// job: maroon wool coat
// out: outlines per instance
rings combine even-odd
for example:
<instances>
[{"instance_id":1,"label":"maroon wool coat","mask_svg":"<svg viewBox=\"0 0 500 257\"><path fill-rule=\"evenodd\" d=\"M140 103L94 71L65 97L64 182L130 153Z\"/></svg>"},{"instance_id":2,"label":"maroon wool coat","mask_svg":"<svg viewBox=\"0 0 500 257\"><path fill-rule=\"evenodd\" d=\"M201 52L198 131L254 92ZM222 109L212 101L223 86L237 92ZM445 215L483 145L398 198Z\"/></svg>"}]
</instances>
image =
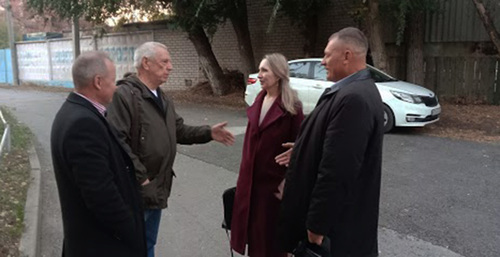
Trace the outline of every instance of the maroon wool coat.
<instances>
[{"instance_id":1,"label":"maroon wool coat","mask_svg":"<svg viewBox=\"0 0 500 257\"><path fill-rule=\"evenodd\" d=\"M249 255L258 257L269 256L279 256L279 252L275 238L280 201L275 195L278 191L278 186L285 177L286 167L278 165L275 161L275 157L286 150L281 145L286 142L294 142L304 116L300 107L296 115L292 115L284 109L280 95L273 103L259 127L259 118L263 101L267 91L263 90L259 93L253 105L247 109L248 123L244 141L242 158L233 209L231 229L231 245L233 249L243 255L247 243L249 247Z\"/></svg>"}]
</instances>

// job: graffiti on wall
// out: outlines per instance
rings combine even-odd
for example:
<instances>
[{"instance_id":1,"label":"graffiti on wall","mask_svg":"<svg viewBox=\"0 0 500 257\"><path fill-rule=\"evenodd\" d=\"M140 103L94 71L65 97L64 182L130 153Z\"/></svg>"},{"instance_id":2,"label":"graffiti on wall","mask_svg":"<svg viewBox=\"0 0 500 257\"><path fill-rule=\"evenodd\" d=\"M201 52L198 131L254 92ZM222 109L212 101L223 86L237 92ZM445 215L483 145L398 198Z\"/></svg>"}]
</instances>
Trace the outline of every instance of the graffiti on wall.
<instances>
[{"instance_id":1,"label":"graffiti on wall","mask_svg":"<svg viewBox=\"0 0 500 257\"><path fill-rule=\"evenodd\" d=\"M35 42L37 43L25 44L21 44L17 45L17 51L19 72L19 76L20 80L25 81L50 80L50 69L48 59L48 54L47 47L46 43Z\"/></svg>"},{"instance_id":2,"label":"graffiti on wall","mask_svg":"<svg viewBox=\"0 0 500 257\"><path fill-rule=\"evenodd\" d=\"M27 43L17 44L20 79L22 81L28 81L47 82L47 84L57 84L66 86L67 82L72 81L71 74L71 69L73 61L72 41L68 39L57 39L44 42ZM121 78L123 74L129 71L134 71L133 60L135 49L142 43L153 40L152 33L124 34L115 35L111 34L105 36L97 41L97 49L108 53L111 59L115 62L117 79ZM82 52L89 51L94 49L92 38L81 39L81 48Z\"/></svg>"}]
</instances>

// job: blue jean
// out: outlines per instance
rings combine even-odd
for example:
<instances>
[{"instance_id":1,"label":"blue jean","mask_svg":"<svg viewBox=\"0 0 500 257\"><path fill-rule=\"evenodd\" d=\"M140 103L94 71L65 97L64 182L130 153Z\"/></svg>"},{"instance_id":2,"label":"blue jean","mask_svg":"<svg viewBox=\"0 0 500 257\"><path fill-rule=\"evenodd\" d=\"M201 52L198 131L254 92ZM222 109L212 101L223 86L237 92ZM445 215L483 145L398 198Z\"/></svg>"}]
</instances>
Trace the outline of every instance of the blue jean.
<instances>
[{"instance_id":1,"label":"blue jean","mask_svg":"<svg viewBox=\"0 0 500 257\"><path fill-rule=\"evenodd\" d=\"M147 248L147 257L154 257L155 255L155 251L154 253L156 242L157 242L157 238L161 216L161 209L147 209L144 211L145 229Z\"/></svg>"}]
</instances>

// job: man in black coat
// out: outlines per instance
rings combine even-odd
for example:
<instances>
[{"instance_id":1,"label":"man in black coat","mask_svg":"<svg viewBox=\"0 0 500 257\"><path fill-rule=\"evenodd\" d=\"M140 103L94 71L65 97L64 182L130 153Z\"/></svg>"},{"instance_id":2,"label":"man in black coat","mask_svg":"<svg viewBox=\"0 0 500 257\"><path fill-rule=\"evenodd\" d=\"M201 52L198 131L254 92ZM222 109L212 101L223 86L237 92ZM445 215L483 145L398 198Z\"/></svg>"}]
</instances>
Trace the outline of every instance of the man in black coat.
<instances>
[{"instance_id":1,"label":"man in black coat","mask_svg":"<svg viewBox=\"0 0 500 257\"><path fill-rule=\"evenodd\" d=\"M280 236L287 251L292 251L302 239L311 243L321 245L325 235L330 238L331 257L359 257L378 256L377 234L381 172L383 132L383 104L379 93L366 66L367 40L363 33L355 28L346 28L330 36L322 63L327 71L327 79L336 83L321 96L316 107L303 123L291 155L283 196L280 226Z\"/></svg>"},{"instance_id":2,"label":"man in black coat","mask_svg":"<svg viewBox=\"0 0 500 257\"><path fill-rule=\"evenodd\" d=\"M123 257L146 257L146 251L141 201L132 163L128 155L122 147L105 118L106 105L110 103L116 87L115 82L116 74L114 65L105 52L86 52L79 56L73 64L72 71L75 92L71 93L57 114L53 123L51 135L51 146L54 169L59 192L64 229L63 256L70 257L106 257L110 256Z\"/></svg>"}]
</instances>

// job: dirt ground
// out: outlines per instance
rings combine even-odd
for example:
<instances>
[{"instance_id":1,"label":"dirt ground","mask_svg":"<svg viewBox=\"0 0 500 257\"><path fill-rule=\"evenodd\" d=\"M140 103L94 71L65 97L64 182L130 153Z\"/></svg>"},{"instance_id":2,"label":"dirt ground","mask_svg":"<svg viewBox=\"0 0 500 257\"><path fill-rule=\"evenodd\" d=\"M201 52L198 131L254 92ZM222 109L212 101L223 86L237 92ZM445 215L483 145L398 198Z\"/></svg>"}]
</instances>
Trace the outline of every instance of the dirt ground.
<instances>
[{"instance_id":1,"label":"dirt ground","mask_svg":"<svg viewBox=\"0 0 500 257\"><path fill-rule=\"evenodd\" d=\"M469 105L441 102L442 108L442 113L439 121L421 128L397 128L391 133L415 134L419 134L451 138L453 139L500 144L500 106L488 105ZM170 90L166 92L173 98L176 103L189 103L215 107L235 109L243 109L247 107L244 101L244 92L239 91L220 97L213 96L209 87L205 86L190 90L174 91ZM40 86L33 84L18 86L16 88L24 90L38 90L54 92L70 92L72 89L47 86ZM13 88L10 86L0 86L3 88Z\"/></svg>"}]
</instances>

